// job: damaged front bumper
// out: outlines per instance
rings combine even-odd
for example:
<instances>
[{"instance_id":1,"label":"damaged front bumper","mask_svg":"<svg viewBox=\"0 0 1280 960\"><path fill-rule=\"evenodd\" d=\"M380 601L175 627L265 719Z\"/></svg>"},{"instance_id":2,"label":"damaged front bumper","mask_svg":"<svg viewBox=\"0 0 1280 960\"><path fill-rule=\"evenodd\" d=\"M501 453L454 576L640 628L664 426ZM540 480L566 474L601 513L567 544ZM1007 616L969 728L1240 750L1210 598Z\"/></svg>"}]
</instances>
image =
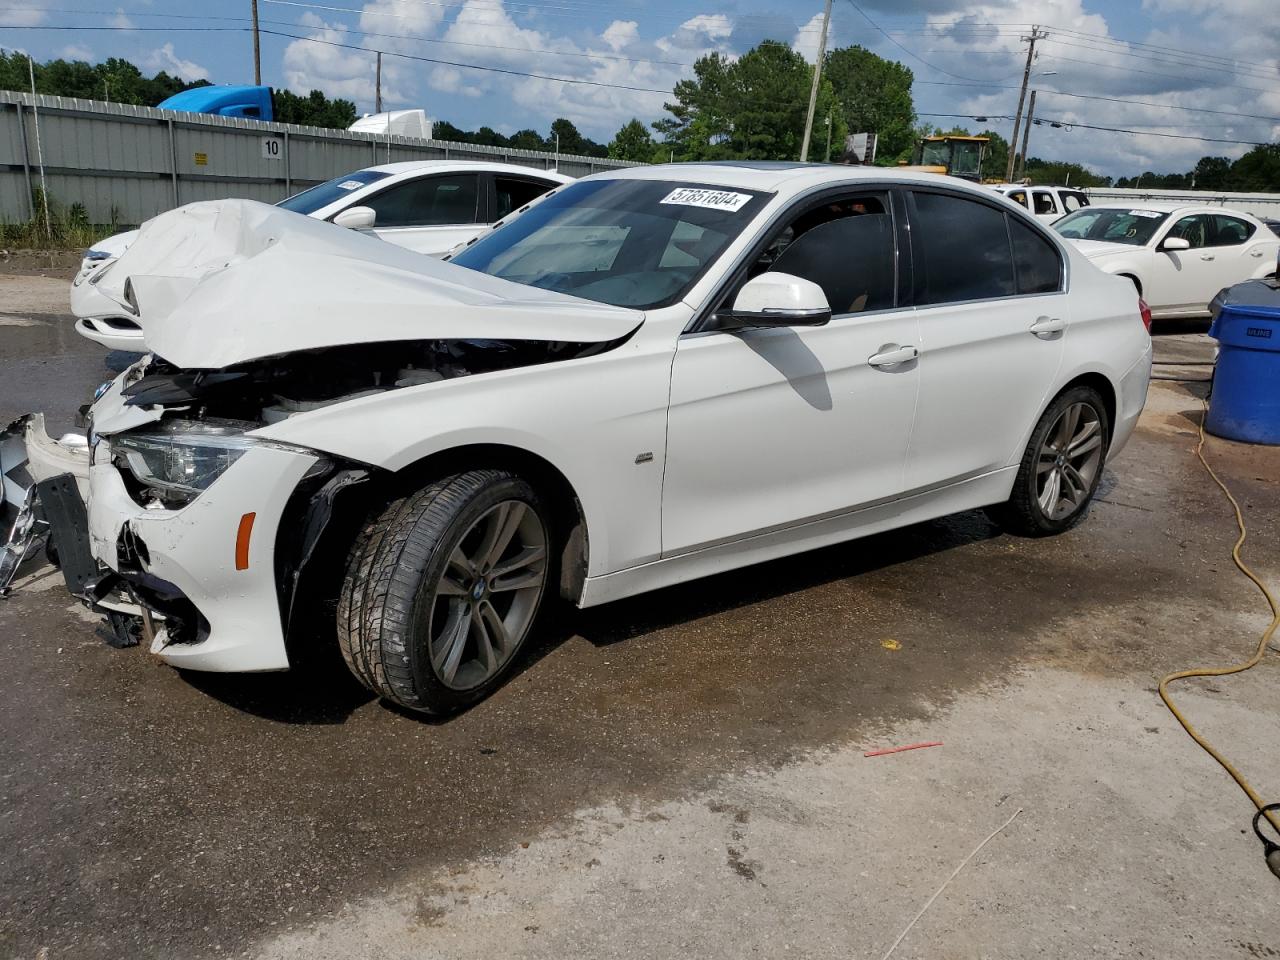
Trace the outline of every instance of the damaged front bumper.
<instances>
[{"instance_id":1,"label":"damaged front bumper","mask_svg":"<svg viewBox=\"0 0 1280 960\"><path fill-rule=\"evenodd\" d=\"M88 532L90 551L97 562L124 580L146 608L165 616L155 632L151 650L173 666L196 670L238 672L283 670L289 667L276 575L276 543L282 517L297 486L321 458L305 452L264 446L252 448L196 499L176 510L138 504L110 457L109 438L102 438L91 469Z\"/></svg>"},{"instance_id":2,"label":"damaged front bumper","mask_svg":"<svg viewBox=\"0 0 1280 960\"><path fill-rule=\"evenodd\" d=\"M46 433L41 414L16 420L0 437L5 500L16 518L0 559L0 587L8 587L20 563L47 541L72 593L108 617L116 645L130 644L130 629L150 641L152 653L174 666L205 671L244 672L287 670L286 630L299 572L328 518L334 493L364 472L344 471L315 499L299 496L300 488L314 492L330 474L328 461L301 449L266 444L251 448L201 495L175 510L140 502L111 458L111 437L94 437L92 456L87 438L71 435L55 440ZM276 557L279 538L288 556Z\"/></svg>"}]
</instances>

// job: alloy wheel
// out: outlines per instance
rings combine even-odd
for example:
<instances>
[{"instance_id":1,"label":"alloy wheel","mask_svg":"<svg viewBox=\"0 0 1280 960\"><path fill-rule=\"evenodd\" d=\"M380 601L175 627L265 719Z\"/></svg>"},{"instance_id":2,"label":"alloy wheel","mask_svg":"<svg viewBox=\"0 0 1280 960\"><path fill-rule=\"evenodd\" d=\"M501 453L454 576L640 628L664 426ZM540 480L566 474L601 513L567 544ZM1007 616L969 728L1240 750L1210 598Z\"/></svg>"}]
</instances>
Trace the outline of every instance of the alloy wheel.
<instances>
[{"instance_id":1,"label":"alloy wheel","mask_svg":"<svg viewBox=\"0 0 1280 960\"><path fill-rule=\"evenodd\" d=\"M1087 501L1102 463L1102 424L1098 411L1088 402L1076 402L1065 408L1050 428L1040 448L1036 470L1036 488L1039 505L1046 517L1055 520L1063 519L1082 507Z\"/></svg>"},{"instance_id":2,"label":"alloy wheel","mask_svg":"<svg viewBox=\"0 0 1280 960\"><path fill-rule=\"evenodd\" d=\"M429 648L431 665L440 682L454 691L475 688L503 668L519 647L536 614L547 577L547 532L544 524L533 506L518 499L497 503L478 518L454 544L447 563L435 585L431 602Z\"/></svg>"}]
</instances>

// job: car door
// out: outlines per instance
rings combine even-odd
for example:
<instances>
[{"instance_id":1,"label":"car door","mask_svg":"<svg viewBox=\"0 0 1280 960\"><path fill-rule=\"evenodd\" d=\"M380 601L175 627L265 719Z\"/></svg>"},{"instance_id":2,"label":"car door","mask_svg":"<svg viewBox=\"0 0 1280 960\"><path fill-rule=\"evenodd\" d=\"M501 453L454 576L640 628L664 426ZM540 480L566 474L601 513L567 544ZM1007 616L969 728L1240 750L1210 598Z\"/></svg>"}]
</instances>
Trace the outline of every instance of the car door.
<instances>
[{"instance_id":1,"label":"car door","mask_svg":"<svg viewBox=\"0 0 1280 960\"><path fill-rule=\"evenodd\" d=\"M898 494L916 400L917 364L909 355L916 342L916 319L901 301L899 285L899 232L904 225L888 190L843 191L799 203L767 234L724 289L716 306L727 308L743 283L758 273L773 271L805 277L822 287L834 314L825 326L725 330L715 320L681 337L673 360L662 520L664 556L670 556L848 511Z\"/></svg>"},{"instance_id":2,"label":"car door","mask_svg":"<svg viewBox=\"0 0 1280 960\"><path fill-rule=\"evenodd\" d=\"M374 209L376 216L373 231L384 240L430 256L443 256L454 246L477 235L484 226L480 220L482 195L478 174L465 172L423 176L391 185L361 203Z\"/></svg>"},{"instance_id":3,"label":"car door","mask_svg":"<svg viewBox=\"0 0 1280 960\"><path fill-rule=\"evenodd\" d=\"M1216 213L1212 215L1213 225L1213 251L1221 282L1219 289L1251 278L1263 267L1275 268L1277 244L1260 237L1256 224L1242 218L1224 213Z\"/></svg>"},{"instance_id":4,"label":"car door","mask_svg":"<svg viewBox=\"0 0 1280 960\"><path fill-rule=\"evenodd\" d=\"M1155 240L1150 276L1144 290L1150 288L1160 306L1171 313L1203 313L1214 295L1231 281L1223 282L1225 264L1229 268L1227 261L1218 259L1220 251L1213 246L1214 214L1198 213L1179 217ZM1163 243L1170 238L1185 239L1191 247L1185 250L1166 250Z\"/></svg>"},{"instance_id":5,"label":"car door","mask_svg":"<svg viewBox=\"0 0 1280 960\"><path fill-rule=\"evenodd\" d=\"M919 187L911 192L911 245L914 268L914 294L920 338L920 387L918 409L906 462L905 486L908 491L925 490L980 476L1007 465L1015 457L1042 408L1061 361L1063 345L1071 321L1061 250L1042 227L975 197Z\"/></svg>"}]
</instances>

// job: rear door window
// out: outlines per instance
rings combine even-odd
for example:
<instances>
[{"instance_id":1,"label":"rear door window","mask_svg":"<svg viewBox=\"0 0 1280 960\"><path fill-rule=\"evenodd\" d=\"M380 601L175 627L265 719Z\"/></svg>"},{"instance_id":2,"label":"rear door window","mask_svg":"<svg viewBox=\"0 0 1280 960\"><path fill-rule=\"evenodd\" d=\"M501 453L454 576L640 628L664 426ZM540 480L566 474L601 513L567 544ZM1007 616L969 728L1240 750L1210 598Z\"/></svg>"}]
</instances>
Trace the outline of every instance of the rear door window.
<instances>
[{"instance_id":1,"label":"rear door window","mask_svg":"<svg viewBox=\"0 0 1280 960\"><path fill-rule=\"evenodd\" d=\"M1034 213L1038 215L1054 215L1059 212L1052 194L1048 191L1039 190L1033 193L1034 205Z\"/></svg>"},{"instance_id":2,"label":"rear door window","mask_svg":"<svg viewBox=\"0 0 1280 960\"><path fill-rule=\"evenodd\" d=\"M912 243L915 272L915 302L919 305L959 302L1010 296L1016 292L1014 264L1004 212L981 202L956 195L913 191Z\"/></svg>"},{"instance_id":3,"label":"rear door window","mask_svg":"<svg viewBox=\"0 0 1280 960\"><path fill-rule=\"evenodd\" d=\"M1215 227L1213 245L1218 246L1231 246L1244 244L1252 236L1256 229L1253 224L1239 218L1221 214L1216 214L1212 216Z\"/></svg>"},{"instance_id":4,"label":"rear door window","mask_svg":"<svg viewBox=\"0 0 1280 960\"><path fill-rule=\"evenodd\" d=\"M477 222L478 204L478 176L473 173L425 177L392 186L365 200L363 204L375 209L376 215L375 227L426 226L468 224Z\"/></svg>"},{"instance_id":5,"label":"rear door window","mask_svg":"<svg viewBox=\"0 0 1280 960\"><path fill-rule=\"evenodd\" d=\"M558 184L552 182L513 177L494 176L495 200L494 220L499 220L530 202Z\"/></svg>"}]
</instances>

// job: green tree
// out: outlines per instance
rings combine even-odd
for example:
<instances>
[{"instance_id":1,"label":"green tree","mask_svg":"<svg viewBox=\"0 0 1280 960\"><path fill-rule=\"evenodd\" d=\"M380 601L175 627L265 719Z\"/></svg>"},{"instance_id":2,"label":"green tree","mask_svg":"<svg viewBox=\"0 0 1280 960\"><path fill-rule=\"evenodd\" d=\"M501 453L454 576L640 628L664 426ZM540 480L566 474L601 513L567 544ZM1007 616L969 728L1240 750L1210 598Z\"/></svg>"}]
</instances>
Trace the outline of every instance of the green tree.
<instances>
[{"instance_id":1,"label":"green tree","mask_svg":"<svg viewBox=\"0 0 1280 960\"><path fill-rule=\"evenodd\" d=\"M357 116L355 104L348 100L337 98L329 100L321 90L313 90L305 97L299 96L286 89L275 89L273 93L273 112L276 121L287 123L341 129L345 129L353 123Z\"/></svg>"},{"instance_id":2,"label":"green tree","mask_svg":"<svg viewBox=\"0 0 1280 960\"><path fill-rule=\"evenodd\" d=\"M514 148L539 151L546 150L547 146L545 139L533 129L522 129L511 135L508 145Z\"/></svg>"},{"instance_id":3,"label":"green tree","mask_svg":"<svg viewBox=\"0 0 1280 960\"><path fill-rule=\"evenodd\" d=\"M649 161L653 157L655 144L647 127L638 119L631 119L618 132L608 146L609 156L615 159L633 161Z\"/></svg>"},{"instance_id":4,"label":"green tree","mask_svg":"<svg viewBox=\"0 0 1280 960\"><path fill-rule=\"evenodd\" d=\"M561 153L578 154L584 153L585 140L574 124L570 120L563 118L557 118L551 125L551 130L548 142L554 147L558 141L559 149Z\"/></svg>"},{"instance_id":5,"label":"green tree","mask_svg":"<svg viewBox=\"0 0 1280 960\"><path fill-rule=\"evenodd\" d=\"M882 58L860 46L855 45L830 51L825 58L823 76L829 80L848 130L853 133L872 132L877 134L877 156L892 160L909 159L915 143L914 126L916 118L912 96L913 71L900 63Z\"/></svg>"},{"instance_id":6,"label":"green tree","mask_svg":"<svg viewBox=\"0 0 1280 960\"><path fill-rule=\"evenodd\" d=\"M1254 192L1273 192L1280 191L1280 144L1257 145L1233 164L1231 170L1231 179L1232 189Z\"/></svg>"},{"instance_id":7,"label":"green tree","mask_svg":"<svg viewBox=\"0 0 1280 960\"><path fill-rule=\"evenodd\" d=\"M680 160L735 159L769 159L792 160L799 156L812 80L812 68L801 55L782 42L766 40L734 62L716 53L700 58L694 65L694 78L676 83L672 101L664 105L670 116L653 125ZM847 126L836 104L830 80L821 81L815 113L815 127L810 155L823 160L826 136L824 118L831 114L833 150L843 142Z\"/></svg>"},{"instance_id":8,"label":"green tree","mask_svg":"<svg viewBox=\"0 0 1280 960\"><path fill-rule=\"evenodd\" d=\"M176 93L189 88L208 85L208 81L202 79L191 84L161 71L148 79L135 64L121 58L109 58L97 64L59 59L34 64L35 84L37 93L149 106L153 106ZM0 89L30 91L30 76L26 54L0 52Z\"/></svg>"},{"instance_id":9,"label":"green tree","mask_svg":"<svg viewBox=\"0 0 1280 960\"><path fill-rule=\"evenodd\" d=\"M1232 171L1232 163L1228 157L1213 157L1207 156L1200 159L1192 173L1197 189L1206 190L1217 190L1228 189Z\"/></svg>"}]
</instances>

